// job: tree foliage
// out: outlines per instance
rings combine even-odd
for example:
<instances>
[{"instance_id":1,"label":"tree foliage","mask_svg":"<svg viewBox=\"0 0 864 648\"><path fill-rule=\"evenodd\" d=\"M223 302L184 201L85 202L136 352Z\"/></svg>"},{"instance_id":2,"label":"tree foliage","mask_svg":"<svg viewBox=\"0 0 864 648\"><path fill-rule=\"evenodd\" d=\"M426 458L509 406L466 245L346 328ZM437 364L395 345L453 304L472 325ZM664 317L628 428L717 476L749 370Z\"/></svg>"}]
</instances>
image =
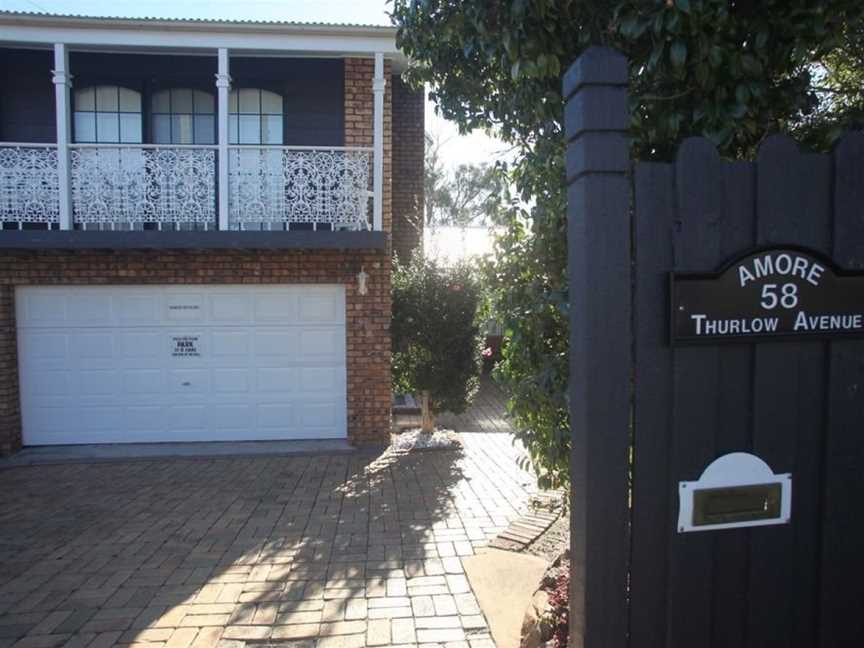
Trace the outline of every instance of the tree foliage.
<instances>
[{"instance_id":1,"label":"tree foliage","mask_svg":"<svg viewBox=\"0 0 864 648\"><path fill-rule=\"evenodd\" d=\"M519 146L519 157L508 169L514 192L501 200L498 217L508 230L497 242L497 264L489 268L494 309L509 339L498 374L512 395L509 407L544 484L559 485L568 479L569 430L566 405L567 359L566 206L564 190L561 77L567 66L590 44L610 45L630 59L631 134L633 155L643 159L670 159L682 139L695 134L710 138L724 156L750 156L766 133L792 131L813 148L827 148L843 127L857 122L864 111L862 56L864 4L857 0L579 0L394 0L392 19L399 28L398 44L414 61L410 77L431 84L430 96L444 117L456 121L464 132L476 128L495 129L506 142Z\"/></svg>"},{"instance_id":2,"label":"tree foliage","mask_svg":"<svg viewBox=\"0 0 864 648\"><path fill-rule=\"evenodd\" d=\"M434 427L434 414L443 411L462 413L477 391L480 371L480 337L476 318L480 297L480 287L474 270L467 264L444 266L415 253L407 266L395 265L393 277L393 314L391 328L393 351L393 379L395 392L419 395L423 402L425 428Z\"/></svg>"},{"instance_id":3,"label":"tree foliage","mask_svg":"<svg viewBox=\"0 0 864 648\"><path fill-rule=\"evenodd\" d=\"M460 164L450 171L445 167L441 159L440 152L443 142L427 134L424 170L424 197L426 216L425 225L429 227L449 226L464 227L489 224L493 216L497 211L498 197L503 189L503 179L493 166L486 164Z\"/></svg>"}]
</instances>

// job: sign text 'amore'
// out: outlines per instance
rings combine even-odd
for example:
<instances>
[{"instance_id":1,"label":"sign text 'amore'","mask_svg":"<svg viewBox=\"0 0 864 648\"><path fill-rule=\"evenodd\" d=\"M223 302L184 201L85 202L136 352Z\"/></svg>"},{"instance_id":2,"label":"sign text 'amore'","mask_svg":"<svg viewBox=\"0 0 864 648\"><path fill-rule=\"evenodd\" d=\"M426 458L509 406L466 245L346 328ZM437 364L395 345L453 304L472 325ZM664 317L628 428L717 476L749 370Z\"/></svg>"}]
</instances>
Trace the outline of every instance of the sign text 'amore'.
<instances>
[{"instance_id":1,"label":"sign text 'amore'","mask_svg":"<svg viewBox=\"0 0 864 648\"><path fill-rule=\"evenodd\" d=\"M744 255L714 274L691 274L671 273L671 323L673 344L706 341L746 341L751 338L834 337L864 335L864 273L849 273L838 270L816 253L802 249L784 247L768 249Z\"/></svg>"}]
</instances>

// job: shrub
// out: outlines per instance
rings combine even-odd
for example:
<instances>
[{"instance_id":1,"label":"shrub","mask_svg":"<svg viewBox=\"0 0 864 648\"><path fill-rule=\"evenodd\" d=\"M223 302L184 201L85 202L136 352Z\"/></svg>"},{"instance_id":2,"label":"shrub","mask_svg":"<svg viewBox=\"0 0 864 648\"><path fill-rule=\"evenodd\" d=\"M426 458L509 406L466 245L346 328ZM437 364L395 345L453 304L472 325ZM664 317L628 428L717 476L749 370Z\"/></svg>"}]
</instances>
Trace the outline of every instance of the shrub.
<instances>
[{"instance_id":1,"label":"shrub","mask_svg":"<svg viewBox=\"0 0 864 648\"><path fill-rule=\"evenodd\" d=\"M423 413L422 429L428 432L434 430L435 414L444 411L462 413L470 403L479 385L481 342L476 318L480 297L480 287L473 268L465 263L446 267L416 254L407 266L396 264L393 276L393 316L391 328L393 349L393 389L400 393L411 393L419 396Z\"/></svg>"},{"instance_id":2,"label":"shrub","mask_svg":"<svg viewBox=\"0 0 864 648\"><path fill-rule=\"evenodd\" d=\"M509 409L518 434L525 444L544 487L565 486L569 480L570 426L568 412L568 316L566 188L562 74L587 46L600 44L617 48L630 59L630 143L634 159L670 160L683 138L701 134L714 140L723 156L748 158L767 133L790 130L810 148L827 149L844 127L860 125L864 116L864 4L859 0L765 0L757 2L718 0L585 0L580 2L549 0L437 0L433 2L394 0L391 17L399 29L396 42L412 62L405 77L430 86L430 97L444 118L456 121L462 132L491 128L513 149L509 178L498 186L513 187L514 196L493 219L507 230L498 240L492 308L505 333L504 353L495 375L510 396Z\"/></svg>"}]
</instances>

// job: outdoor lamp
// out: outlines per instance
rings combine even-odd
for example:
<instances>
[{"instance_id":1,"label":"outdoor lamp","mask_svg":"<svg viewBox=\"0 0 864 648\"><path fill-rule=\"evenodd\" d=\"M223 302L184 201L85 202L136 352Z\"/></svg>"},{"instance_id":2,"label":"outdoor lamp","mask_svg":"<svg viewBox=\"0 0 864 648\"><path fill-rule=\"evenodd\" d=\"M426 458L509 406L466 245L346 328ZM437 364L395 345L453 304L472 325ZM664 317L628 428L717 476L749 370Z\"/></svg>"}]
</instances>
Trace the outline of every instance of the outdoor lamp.
<instances>
[{"instance_id":1,"label":"outdoor lamp","mask_svg":"<svg viewBox=\"0 0 864 648\"><path fill-rule=\"evenodd\" d=\"M358 290L359 295L364 296L368 293L367 282L369 274L365 272L364 266L361 266L361 271L357 274L357 278Z\"/></svg>"}]
</instances>

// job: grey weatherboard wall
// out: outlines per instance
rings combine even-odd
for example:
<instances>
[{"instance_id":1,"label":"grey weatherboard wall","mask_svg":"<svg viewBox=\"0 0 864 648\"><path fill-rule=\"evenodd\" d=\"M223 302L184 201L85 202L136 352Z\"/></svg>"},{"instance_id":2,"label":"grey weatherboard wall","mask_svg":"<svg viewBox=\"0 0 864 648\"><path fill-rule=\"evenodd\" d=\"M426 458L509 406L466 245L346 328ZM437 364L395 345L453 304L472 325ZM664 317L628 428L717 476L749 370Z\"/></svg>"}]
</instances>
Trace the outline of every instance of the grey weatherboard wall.
<instances>
[{"instance_id":1,"label":"grey weatherboard wall","mask_svg":"<svg viewBox=\"0 0 864 648\"><path fill-rule=\"evenodd\" d=\"M344 61L339 59L284 58L272 57L231 57L232 88L258 87L276 92L284 97L283 143L290 146L342 146L344 142ZM217 70L216 56L140 54L123 54L72 52L70 58L74 89L98 85L118 85L142 92L144 142L151 142L150 105L152 93L165 88L192 87L216 94L214 76ZM0 78L3 82L3 90L0 94L0 141L47 143L56 141L54 86L52 82L53 55L52 51L0 48Z\"/></svg>"},{"instance_id":2,"label":"grey weatherboard wall","mask_svg":"<svg viewBox=\"0 0 864 648\"><path fill-rule=\"evenodd\" d=\"M571 400L573 435L573 592L571 604L572 647L705 648L835 647L864 645L864 369L864 340L847 339L761 342L673 347L669 341L669 272L711 272L753 247L795 245L813 249L844 270L864 270L864 133L847 133L829 154L805 153L789 137L771 136L761 145L756 161L724 161L710 142L697 137L683 142L674 162L632 162L628 156L627 62L618 53L594 47L577 60L565 78L571 313ZM753 452L776 472L793 474L792 522L788 525L678 534L678 481L696 479L712 460L731 451Z\"/></svg>"}]
</instances>

